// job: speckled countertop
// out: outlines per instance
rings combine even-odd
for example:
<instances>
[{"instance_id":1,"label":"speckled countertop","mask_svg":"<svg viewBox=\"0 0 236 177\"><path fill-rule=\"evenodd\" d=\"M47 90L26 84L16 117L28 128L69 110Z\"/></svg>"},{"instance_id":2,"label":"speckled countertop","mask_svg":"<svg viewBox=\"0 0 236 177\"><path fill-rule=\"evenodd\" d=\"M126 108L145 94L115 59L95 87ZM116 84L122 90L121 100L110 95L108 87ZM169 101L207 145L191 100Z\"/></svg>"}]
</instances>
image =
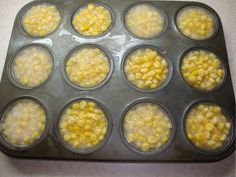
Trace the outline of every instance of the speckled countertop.
<instances>
[{"instance_id":1,"label":"speckled countertop","mask_svg":"<svg viewBox=\"0 0 236 177\"><path fill-rule=\"evenodd\" d=\"M57 176L57 177L61 176L70 177L74 176L85 177L101 176L104 177L108 176L117 177L132 177L130 176L139 177L235 177L235 153L226 159L217 163L179 164L165 163L167 164L129 163L95 163L87 162L65 161L28 160L21 160L8 157L0 152L0 177L14 177L45 176L50 177ZM236 26L236 0L201 0L199 1L209 5L217 11L221 18L223 23L229 59L234 88L236 88L236 54L235 50L236 42L236 32L235 34ZM14 19L17 13L26 3L30 2L30 0L0 0L1 3L0 8L0 39L1 43L0 52L0 75L1 75L4 64Z\"/></svg>"}]
</instances>

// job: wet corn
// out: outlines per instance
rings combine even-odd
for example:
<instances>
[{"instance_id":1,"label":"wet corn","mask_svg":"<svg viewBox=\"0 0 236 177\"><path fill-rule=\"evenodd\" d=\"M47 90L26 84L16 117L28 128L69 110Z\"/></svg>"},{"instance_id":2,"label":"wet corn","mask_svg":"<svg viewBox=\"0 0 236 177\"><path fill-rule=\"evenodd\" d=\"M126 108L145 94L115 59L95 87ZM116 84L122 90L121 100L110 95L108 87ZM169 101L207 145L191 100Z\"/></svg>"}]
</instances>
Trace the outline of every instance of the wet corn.
<instances>
[{"instance_id":1,"label":"wet corn","mask_svg":"<svg viewBox=\"0 0 236 177\"><path fill-rule=\"evenodd\" d=\"M107 132L108 124L107 118L104 112L95 102L86 100L80 100L82 101L77 101L72 103L64 112L61 118L59 126L60 130L60 133L64 141L70 145L72 147L76 149L86 149L94 147L100 143L104 138Z\"/></svg>"},{"instance_id":2,"label":"wet corn","mask_svg":"<svg viewBox=\"0 0 236 177\"><path fill-rule=\"evenodd\" d=\"M44 36L52 32L57 28L61 21L61 15L59 11L56 6L48 4L41 4L34 6L25 13L22 20L22 25L25 31L29 34L33 36Z\"/></svg>"},{"instance_id":3,"label":"wet corn","mask_svg":"<svg viewBox=\"0 0 236 177\"><path fill-rule=\"evenodd\" d=\"M166 59L160 54L156 51L152 49L138 49L136 50L127 57L124 64L124 70L126 77L130 83L131 82L135 87L142 89L155 89L159 87L166 81L168 74L168 63Z\"/></svg>"},{"instance_id":4,"label":"wet corn","mask_svg":"<svg viewBox=\"0 0 236 177\"><path fill-rule=\"evenodd\" d=\"M140 4L142 5L139 5L135 6L128 11L125 18L125 22L128 29L134 34L139 37L144 37L148 38L150 37L154 37L158 35L163 31L164 25L164 18L160 12L160 11L155 8L155 7L148 5Z\"/></svg>"},{"instance_id":5,"label":"wet corn","mask_svg":"<svg viewBox=\"0 0 236 177\"><path fill-rule=\"evenodd\" d=\"M202 50L195 50L197 51L192 51L185 56L182 63L181 69L182 75L188 84L189 84L195 88L208 91L213 89L220 85L223 81L225 73L222 67L222 64L219 58L214 54L210 52Z\"/></svg>"},{"instance_id":6,"label":"wet corn","mask_svg":"<svg viewBox=\"0 0 236 177\"><path fill-rule=\"evenodd\" d=\"M189 8L183 9L177 17L177 24L182 33L187 36L193 39L199 40L208 38L209 37L214 33L215 28L214 23L212 18L206 10L202 8L198 7L199 8Z\"/></svg>"},{"instance_id":7,"label":"wet corn","mask_svg":"<svg viewBox=\"0 0 236 177\"><path fill-rule=\"evenodd\" d=\"M3 118L3 122L0 124L0 128L2 132L4 139L5 139L11 144L15 146L24 147L28 146L35 142L38 138L39 139L43 132L45 128L46 120L46 115L42 107L37 103L33 101L29 100L21 100L16 102L14 106L9 108L5 113Z\"/></svg>"},{"instance_id":8,"label":"wet corn","mask_svg":"<svg viewBox=\"0 0 236 177\"><path fill-rule=\"evenodd\" d=\"M231 124L222 112L221 108L218 106L213 104L209 104L205 103L206 104L199 104L190 111L186 118L186 132L189 139L196 146L201 149L206 150L217 150L219 149L227 142L229 135L231 127Z\"/></svg>"},{"instance_id":9,"label":"wet corn","mask_svg":"<svg viewBox=\"0 0 236 177\"><path fill-rule=\"evenodd\" d=\"M31 47L29 47L21 51L16 57L13 64L12 68L14 80L21 85L25 87L31 88L39 85L46 81L50 75L52 71L53 65L53 60L51 54L45 49L41 47L35 46Z\"/></svg>"},{"instance_id":10,"label":"wet corn","mask_svg":"<svg viewBox=\"0 0 236 177\"><path fill-rule=\"evenodd\" d=\"M112 20L111 14L108 9L100 5L90 4L89 4L84 8L78 10L78 11L74 16L72 20L72 23L76 31L83 35L88 36L96 36L105 33L109 28L111 26Z\"/></svg>"},{"instance_id":11,"label":"wet corn","mask_svg":"<svg viewBox=\"0 0 236 177\"><path fill-rule=\"evenodd\" d=\"M67 61L66 64L66 73L69 79L75 84L81 87L88 88L96 86L102 82L107 76L110 70L110 66L108 57L106 55L101 49L97 48L85 48L81 49L78 49L80 50L74 52Z\"/></svg>"},{"instance_id":12,"label":"wet corn","mask_svg":"<svg viewBox=\"0 0 236 177\"><path fill-rule=\"evenodd\" d=\"M164 109L157 105L152 103L141 103L137 105L136 105L129 110L126 114L124 118L123 128L123 132L126 139L132 146L139 150L146 152L146 151L150 151L161 148L162 147L167 143L170 137L172 130L172 123L168 115L164 110Z\"/></svg>"}]
</instances>

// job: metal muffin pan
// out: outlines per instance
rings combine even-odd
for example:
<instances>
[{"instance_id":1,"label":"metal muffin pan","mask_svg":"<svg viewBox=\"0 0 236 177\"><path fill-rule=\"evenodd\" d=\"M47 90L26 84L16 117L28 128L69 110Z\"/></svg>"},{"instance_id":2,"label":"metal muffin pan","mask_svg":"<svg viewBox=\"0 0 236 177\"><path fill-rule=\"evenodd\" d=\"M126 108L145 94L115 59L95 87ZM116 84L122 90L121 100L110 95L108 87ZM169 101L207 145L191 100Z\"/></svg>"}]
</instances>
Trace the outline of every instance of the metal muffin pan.
<instances>
[{"instance_id":1,"label":"metal muffin pan","mask_svg":"<svg viewBox=\"0 0 236 177\"><path fill-rule=\"evenodd\" d=\"M62 159L96 161L122 161L145 162L207 162L220 160L225 158L231 154L235 149L235 101L227 54L222 24L220 19L216 12L211 8L203 4L195 2L161 1L118 0L112 1L94 1L94 3L101 3L110 8L114 16L112 26L108 32L101 36L87 38L80 35L74 30L71 21L74 12L79 8L92 1L84 0L79 1L73 0L69 1L55 0L53 2L44 0L38 0L28 4L19 11L15 21L7 55L4 69L0 86L0 113L2 116L8 105L21 98L33 98L40 101L45 109L47 116L47 127L42 138L39 143L22 151L18 151L14 148L10 148L2 138L0 138L0 150L8 155L21 158ZM97 101L109 116L111 128L110 133L102 147L92 152L86 154L72 151L63 145L57 133L57 128L58 120L64 107L72 100L80 99L83 98L89 98ZM130 148L124 143L120 129L123 116L131 104L142 99L149 100L153 100L166 109L171 116L173 125L173 134L167 145L159 152L148 155L136 152ZM225 148L219 152L212 154L202 152L191 144L186 137L184 128L185 116L191 104L205 100L222 106L224 111L228 114L232 121L233 125L230 141ZM172 68L171 77L167 84L161 89L155 91L145 92L132 88L126 81L122 72L122 62L127 53L134 48L147 45L159 49L165 55L167 55ZM100 46L104 49L114 62L113 72L108 80L100 86L92 90L84 90L73 86L67 82L65 78L64 63L70 52L75 48L85 44L92 44ZM20 48L30 44L39 44L44 46L50 50L54 58L54 67L50 79L39 87L28 89L17 87L9 76L9 67L12 58ZM212 92L200 92L187 84L182 77L179 67L183 56L190 48L206 48L215 51L223 62L226 70L224 83ZM168 20L168 24L164 33L160 36L148 39L137 38L128 31L124 25L124 15L128 8L140 3L150 4L164 11ZM183 35L178 29L176 25L176 16L179 10L187 6L198 6L203 7L215 15L218 22L217 34L205 40L193 40ZM52 3L59 8L62 16L61 22L58 28L53 32L43 37L36 38L25 33L22 29L20 21L23 14L27 9L36 4L45 2Z\"/></svg>"}]
</instances>

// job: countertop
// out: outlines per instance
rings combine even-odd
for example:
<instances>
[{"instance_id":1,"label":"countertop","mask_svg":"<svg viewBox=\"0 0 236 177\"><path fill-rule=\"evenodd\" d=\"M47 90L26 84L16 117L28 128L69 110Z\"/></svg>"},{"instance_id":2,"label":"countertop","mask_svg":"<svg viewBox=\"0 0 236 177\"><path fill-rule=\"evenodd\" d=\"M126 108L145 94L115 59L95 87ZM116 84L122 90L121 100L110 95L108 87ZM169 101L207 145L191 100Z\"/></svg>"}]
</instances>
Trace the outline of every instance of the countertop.
<instances>
[{"instance_id":1,"label":"countertop","mask_svg":"<svg viewBox=\"0 0 236 177\"><path fill-rule=\"evenodd\" d=\"M165 163L166 164L158 163L153 164L145 163L96 163L72 161L57 161L35 160L22 160L11 158L0 152L0 177L9 177L48 176L46 177L60 176L73 177L71 176L90 177L96 176L131 177L131 176L138 177L216 177L235 177L235 153L226 159L222 161L214 163L181 164ZM236 54L235 50L236 42L236 32L235 34L236 26L236 0L201 0L199 1L209 5L215 9L220 16L223 23L229 59L234 88L236 88L236 64ZM0 51L0 75L1 75L4 64L14 20L17 13L26 3L30 2L30 0L0 0L1 3L0 8L0 40L1 44Z\"/></svg>"}]
</instances>

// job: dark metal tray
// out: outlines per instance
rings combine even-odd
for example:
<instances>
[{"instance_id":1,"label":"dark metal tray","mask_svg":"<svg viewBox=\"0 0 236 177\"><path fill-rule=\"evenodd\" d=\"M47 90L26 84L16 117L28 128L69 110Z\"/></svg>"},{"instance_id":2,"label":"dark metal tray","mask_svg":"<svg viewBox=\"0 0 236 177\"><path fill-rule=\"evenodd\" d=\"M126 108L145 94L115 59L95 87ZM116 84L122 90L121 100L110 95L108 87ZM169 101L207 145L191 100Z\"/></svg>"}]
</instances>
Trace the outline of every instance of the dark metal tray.
<instances>
[{"instance_id":1,"label":"dark metal tray","mask_svg":"<svg viewBox=\"0 0 236 177\"><path fill-rule=\"evenodd\" d=\"M47 127L42 141L31 149L19 151L8 148L0 137L0 150L10 156L25 158L66 159L97 161L123 161L146 162L207 162L220 160L225 158L231 154L235 149L235 137L233 132L232 139L226 148L218 154L210 154L204 153L195 148L187 139L184 132L184 116L188 107L197 101L206 100L219 104L231 115L233 125L235 125L235 101L223 30L221 20L214 10L204 4L193 2L151 1L145 1L145 3L150 3L164 10L167 15L168 23L166 31L160 37L148 40L135 38L125 29L123 21L123 15L126 9L131 5L140 2L133 0L129 1L123 0L116 0L112 1L108 0L94 1L108 6L114 14L114 22L110 32L97 38L84 38L76 33L71 25L71 18L76 9L87 3L91 3L91 1L85 0L56 0L52 1L39 1L31 2L21 9L16 18L13 29L0 86L0 109L2 115L7 105L16 99L25 96L33 97L41 102L45 107L47 114ZM105 145L97 151L87 154L80 154L72 152L62 145L57 136L56 126L58 117L63 107L72 99L90 97L100 102L105 108L111 116L112 128L109 139ZM155 154L149 155L145 155L137 153L130 149L122 140L120 129L122 117L124 111L130 103L141 98L150 99L156 101L165 107L171 113L175 126L173 140L165 150ZM163 88L154 92L141 92L130 87L126 82L121 71L121 65L123 58L129 50L138 45L151 45L159 49L168 56L173 68L172 76L168 84ZM72 49L85 43L94 44L104 47L112 57L114 62L114 69L111 77L108 82L101 87L94 90L81 90L70 85L66 80L64 73L64 61L69 53ZM207 93L197 91L188 86L184 81L181 76L179 68L179 63L183 54L192 47L203 47L216 52L224 62L227 76L223 85L214 91ZM25 46L34 43L43 45L50 49L54 57L54 69L51 78L42 86L34 89L28 90L20 88L13 84L11 80L8 76L8 70L9 64L16 51ZM219 26L218 32L211 39L200 41L192 40L184 36L177 28L175 24L175 19L177 11L187 5L193 5L202 6L209 10L216 15ZM62 21L59 27L54 33L42 38L37 38L31 37L24 33L19 22L24 11L33 5L40 2L47 2L56 4L61 11Z\"/></svg>"}]
</instances>

